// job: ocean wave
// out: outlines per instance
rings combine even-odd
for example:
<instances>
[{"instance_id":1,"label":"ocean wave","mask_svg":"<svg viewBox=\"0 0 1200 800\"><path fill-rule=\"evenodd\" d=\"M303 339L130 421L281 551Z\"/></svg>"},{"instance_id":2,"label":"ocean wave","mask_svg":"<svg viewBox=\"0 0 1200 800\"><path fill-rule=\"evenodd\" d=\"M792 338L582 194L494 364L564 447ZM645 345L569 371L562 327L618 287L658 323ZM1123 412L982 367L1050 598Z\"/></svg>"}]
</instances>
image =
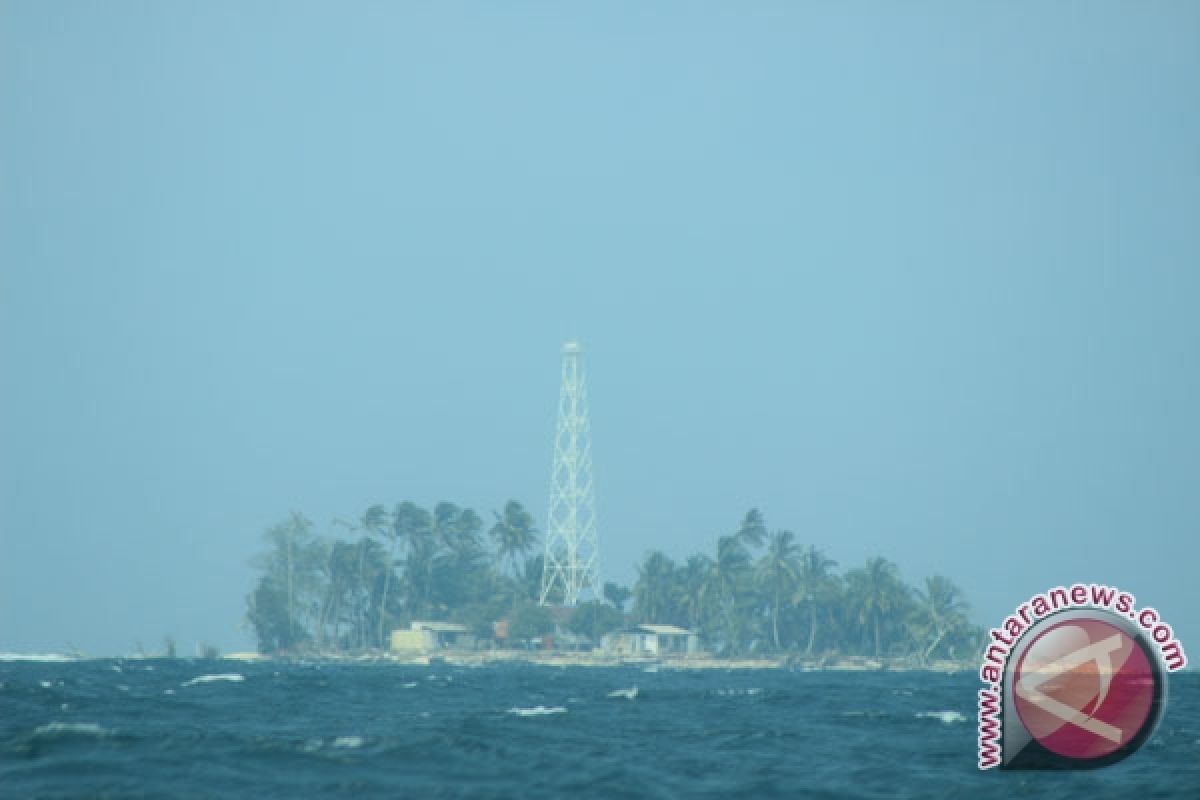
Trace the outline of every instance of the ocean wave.
<instances>
[{"instance_id":1,"label":"ocean wave","mask_svg":"<svg viewBox=\"0 0 1200 800\"><path fill-rule=\"evenodd\" d=\"M607 694L607 697L614 698L635 699L638 695L638 686L632 686L634 687L623 689L618 689L611 691Z\"/></svg>"},{"instance_id":2,"label":"ocean wave","mask_svg":"<svg viewBox=\"0 0 1200 800\"><path fill-rule=\"evenodd\" d=\"M752 696L760 694L763 690L757 687L751 688L737 688L717 689L713 690L713 694L720 696Z\"/></svg>"},{"instance_id":3,"label":"ocean wave","mask_svg":"<svg viewBox=\"0 0 1200 800\"><path fill-rule=\"evenodd\" d=\"M549 707L542 705L524 708L516 707L508 709L507 713L513 714L524 717L548 715L562 713L566 713L567 709L562 706L555 706Z\"/></svg>"},{"instance_id":4,"label":"ocean wave","mask_svg":"<svg viewBox=\"0 0 1200 800\"><path fill-rule=\"evenodd\" d=\"M319 738L313 738L306 740L301 749L307 753L315 753L326 748L349 749L356 749L361 747L365 741L364 737L358 736L338 736L329 741Z\"/></svg>"},{"instance_id":5,"label":"ocean wave","mask_svg":"<svg viewBox=\"0 0 1200 800\"><path fill-rule=\"evenodd\" d=\"M181 684L184 687L205 683L222 681L233 682L241 682L246 679L243 675L236 673L225 673L221 674L209 674L198 676Z\"/></svg>"},{"instance_id":6,"label":"ocean wave","mask_svg":"<svg viewBox=\"0 0 1200 800\"><path fill-rule=\"evenodd\" d=\"M80 660L75 657L64 654L43 654L21 653L0 653L0 662L47 662L51 663L68 662Z\"/></svg>"},{"instance_id":7,"label":"ocean wave","mask_svg":"<svg viewBox=\"0 0 1200 800\"><path fill-rule=\"evenodd\" d=\"M852 710L838 713L837 716L843 718L856 718L879 719L886 718L890 716L887 711L877 710Z\"/></svg>"},{"instance_id":8,"label":"ocean wave","mask_svg":"<svg viewBox=\"0 0 1200 800\"><path fill-rule=\"evenodd\" d=\"M967 721L967 717L960 712L949 710L941 711L922 711L915 714L915 718L924 718L937 719L945 724L949 724Z\"/></svg>"},{"instance_id":9,"label":"ocean wave","mask_svg":"<svg viewBox=\"0 0 1200 800\"><path fill-rule=\"evenodd\" d=\"M71 735L92 736L104 736L111 735L112 731L104 728L94 723L75 723L53 722L37 727L34 732L35 736Z\"/></svg>"}]
</instances>

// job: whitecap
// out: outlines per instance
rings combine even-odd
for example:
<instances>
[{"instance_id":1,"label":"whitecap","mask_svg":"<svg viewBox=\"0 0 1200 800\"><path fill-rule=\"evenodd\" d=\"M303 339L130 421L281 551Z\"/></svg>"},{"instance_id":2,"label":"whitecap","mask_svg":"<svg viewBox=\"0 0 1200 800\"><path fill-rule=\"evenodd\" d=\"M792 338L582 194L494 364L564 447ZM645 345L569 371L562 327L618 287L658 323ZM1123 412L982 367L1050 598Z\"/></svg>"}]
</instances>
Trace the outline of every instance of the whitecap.
<instances>
[{"instance_id":1,"label":"whitecap","mask_svg":"<svg viewBox=\"0 0 1200 800\"><path fill-rule=\"evenodd\" d=\"M43 680L38 683L43 688L49 689L53 687L53 683L51 681Z\"/></svg>"},{"instance_id":2,"label":"whitecap","mask_svg":"<svg viewBox=\"0 0 1200 800\"><path fill-rule=\"evenodd\" d=\"M61 662L69 662L78 660L77 658L63 654L5 653L0 653L0 662L28 661L31 662L48 662L52 663Z\"/></svg>"},{"instance_id":3,"label":"whitecap","mask_svg":"<svg viewBox=\"0 0 1200 800\"><path fill-rule=\"evenodd\" d=\"M633 700L638 696L638 687L636 686L624 689L618 689L611 691L607 694L607 697L612 698L621 698Z\"/></svg>"},{"instance_id":4,"label":"whitecap","mask_svg":"<svg viewBox=\"0 0 1200 800\"><path fill-rule=\"evenodd\" d=\"M364 742L363 737L357 736L339 736L334 739L331 747L351 749L361 747Z\"/></svg>"},{"instance_id":5,"label":"whitecap","mask_svg":"<svg viewBox=\"0 0 1200 800\"><path fill-rule=\"evenodd\" d=\"M507 713L514 714L524 717L548 715L567 712L566 708L562 706L555 706L549 707L542 705L526 708L515 707L509 709Z\"/></svg>"},{"instance_id":6,"label":"whitecap","mask_svg":"<svg viewBox=\"0 0 1200 800\"><path fill-rule=\"evenodd\" d=\"M763 689L756 687L750 688L740 688L718 689L714 690L714 694L721 696L753 696L761 693Z\"/></svg>"},{"instance_id":7,"label":"whitecap","mask_svg":"<svg viewBox=\"0 0 1200 800\"><path fill-rule=\"evenodd\" d=\"M967 717L958 711L948 710L946 711L924 711L916 713L916 718L924 718L937 719L945 724L949 724L966 721Z\"/></svg>"},{"instance_id":8,"label":"whitecap","mask_svg":"<svg viewBox=\"0 0 1200 800\"><path fill-rule=\"evenodd\" d=\"M104 736L109 735L113 732L94 723L75 723L53 722L38 727L33 733L37 736L42 736L56 734L63 734L97 736Z\"/></svg>"},{"instance_id":9,"label":"whitecap","mask_svg":"<svg viewBox=\"0 0 1200 800\"><path fill-rule=\"evenodd\" d=\"M222 681L235 682L241 682L245 680L243 675L235 673L227 673L225 674L209 674L198 676L181 684L181 686L185 687L203 683Z\"/></svg>"},{"instance_id":10,"label":"whitecap","mask_svg":"<svg viewBox=\"0 0 1200 800\"><path fill-rule=\"evenodd\" d=\"M164 691L165 696L166 695L172 695L176 694L175 690L173 689L168 689Z\"/></svg>"},{"instance_id":11,"label":"whitecap","mask_svg":"<svg viewBox=\"0 0 1200 800\"><path fill-rule=\"evenodd\" d=\"M407 689L416 688L419 684L416 682L406 682L402 686Z\"/></svg>"}]
</instances>

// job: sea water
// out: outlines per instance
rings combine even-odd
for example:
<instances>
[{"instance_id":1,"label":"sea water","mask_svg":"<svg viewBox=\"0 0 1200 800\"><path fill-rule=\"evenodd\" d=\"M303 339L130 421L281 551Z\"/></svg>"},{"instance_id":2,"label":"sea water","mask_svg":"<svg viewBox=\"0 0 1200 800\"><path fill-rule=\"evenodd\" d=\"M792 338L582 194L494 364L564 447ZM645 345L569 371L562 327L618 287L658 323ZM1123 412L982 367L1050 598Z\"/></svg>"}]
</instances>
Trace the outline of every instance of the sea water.
<instances>
[{"instance_id":1,"label":"sea water","mask_svg":"<svg viewBox=\"0 0 1200 800\"><path fill-rule=\"evenodd\" d=\"M754 798L1175 798L1200 796L1200 674L1172 675L1167 715L1148 745L1124 762L1101 770L1073 773L982 773L976 769L976 679L972 673L826 672L558 667L510 664L477 668L134 659L0 661L0 797L207 797L618 798L731 797Z\"/></svg>"}]
</instances>

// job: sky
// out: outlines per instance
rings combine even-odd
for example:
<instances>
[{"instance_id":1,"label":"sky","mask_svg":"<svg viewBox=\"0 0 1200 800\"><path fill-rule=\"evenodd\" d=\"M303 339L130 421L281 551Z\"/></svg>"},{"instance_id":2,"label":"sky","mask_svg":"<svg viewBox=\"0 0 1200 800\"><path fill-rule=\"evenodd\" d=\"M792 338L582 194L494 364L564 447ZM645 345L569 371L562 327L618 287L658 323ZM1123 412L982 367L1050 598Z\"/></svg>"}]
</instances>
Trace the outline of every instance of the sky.
<instances>
[{"instance_id":1,"label":"sky","mask_svg":"<svg viewBox=\"0 0 1200 800\"><path fill-rule=\"evenodd\" d=\"M578 337L588 354L602 578L632 582L635 562L651 547L677 558L712 547L752 507L849 568L883 554L912 582L942 572L964 588L976 623L992 626L1037 591L1080 580L1118 585L1159 610L1189 649L1200 654L1200 430L1200 4L1062 3L37 2L0 0L0 650L121 654L161 648L164 635L236 651L254 647L243 617L264 529L297 510L326 532L375 503L455 501L489 515L515 497L544 521L562 342Z\"/></svg>"}]
</instances>

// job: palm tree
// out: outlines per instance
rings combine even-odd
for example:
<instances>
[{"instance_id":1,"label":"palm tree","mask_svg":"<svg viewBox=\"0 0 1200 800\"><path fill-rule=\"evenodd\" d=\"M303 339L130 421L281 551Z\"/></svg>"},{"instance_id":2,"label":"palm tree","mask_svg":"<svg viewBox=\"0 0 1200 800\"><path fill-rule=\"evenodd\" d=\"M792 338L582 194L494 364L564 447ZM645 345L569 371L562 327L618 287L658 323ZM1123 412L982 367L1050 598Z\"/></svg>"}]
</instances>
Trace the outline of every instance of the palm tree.
<instances>
[{"instance_id":1,"label":"palm tree","mask_svg":"<svg viewBox=\"0 0 1200 800\"><path fill-rule=\"evenodd\" d=\"M521 504L514 500L509 500L504 507L503 513L493 512L496 521L489 532L490 537L495 541L498 559L503 562L507 562L509 574L515 577L517 572L517 560L524 557L534 546L537 540L537 533L533 516L527 512Z\"/></svg>"},{"instance_id":2,"label":"palm tree","mask_svg":"<svg viewBox=\"0 0 1200 800\"><path fill-rule=\"evenodd\" d=\"M748 548L761 548L767 537L767 530L764 518L761 512L755 508L748 511L745 515L734 538L744 546Z\"/></svg>"},{"instance_id":3,"label":"palm tree","mask_svg":"<svg viewBox=\"0 0 1200 800\"><path fill-rule=\"evenodd\" d=\"M751 561L739 535L718 537L716 558L712 561L705 591L720 612L727 643L736 649L740 647L744 619L737 612L743 584Z\"/></svg>"},{"instance_id":4,"label":"palm tree","mask_svg":"<svg viewBox=\"0 0 1200 800\"><path fill-rule=\"evenodd\" d=\"M909 589L900 581L896 565L883 557L874 557L867 560L865 567L856 569L847 574L847 581L851 603L857 613L859 623L873 631L875 658L881 656L881 628L884 617L899 608L907 598Z\"/></svg>"},{"instance_id":5,"label":"palm tree","mask_svg":"<svg viewBox=\"0 0 1200 800\"><path fill-rule=\"evenodd\" d=\"M686 563L676 571L679 573L677 580L681 609L689 625L693 628L699 628L710 610L709 577L713 570L713 561L708 555L696 554L689 557Z\"/></svg>"},{"instance_id":6,"label":"palm tree","mask_svg":"<svg viewBox=\"0 0 1200 800\"><path fill-rule=\"evenodd\" d=\"M794 541L795 537L791 531L781 530L771 534L767 546L767 550L756 566L756 575L760 589L770 598L772 623L772 638L776 650L780 649L778 622L783 598L791 595L798 578L798 572L796 560L797 546Z\"/></svg>"},{"instance_id":7,"label":"palm tree","mask_svg":"<svg viewBox=\"0 0 1200 800\"><path fill-rule=\"evenodd\" d=\"M391 525L382 530L390 541L389 551L379 609L378 632L378 642L380 647L384 647L384 631L387 614L387 602L393 570L396 562L395 553L398 544L403 541L411 557L412 552L417 549L422 541L431 538L431 519L429 513L413 503L406 501L396 506L391 516Z\"/></svg>"},{"instance_id":8,"label":"palm tree","mask_svg":"<svg viewBox=\"0 0 1200 800\"><path fill-rule=\"evenodd\" d=\"M540 597L545 563L544 554L537 554L526 558L522 567L517 571L513 578L513 587L518 599L531 603L537 603ZM552 605L561 602L561 589L556 586L547 599Z\"/></svg>"},{"instance_id":9,"label":"palm tree","mask_svg":"<svg viewBox=\"0 0 1200 800\"><path fill-rule=\"evenodd\" d=\"M642 622L663 622L670 616L673 604L674 583L673 579L674 565L670 558L659 551L652 551L645 556L642 564L637 567L638 577L633 589L634 605L634 612Z\"/></svg>"},{"instance_id":10,"label":"palm tree","mask_svg":"<svg viewBox=\"0 0 1200 800\"><path fill-rule=\"evenodd\" d=\"M359 559L358 566L360 590L366 597L362 605L362 623L359 646L365 648L367 644L367 620L370 610L371 587L367 577L368 554L371 548L367 543L373 541L368 537L375 536L387 539L391 520L383 505L375 504L366 509L357 525L353 526L341 523L352 530L361 530L363 534L360 540L358 549ZM383 616L383 603L386 598L381 597L379 612L381 620Z\"/></svg>"},{"instance_id":11,"label":"palm tree","mask_svg":"<svg viewBox=\"0 0 1200 800\"><path fill-rule=\"evenodd\" d=\"M796 606L807 606L809 614L809 636L805 651L806 656L811 656L816 638L819 608L832 592L834 579L829 570L837 566L837 562L829 558L820 549L810 544L801 551L798 561L797 583L798 589L793 599Z\"/></svg>"},{"instance_id":12,"label":"palm tree","mask_svg":"<svg viewBox=\"0 0 1200 800\"><path fill-rule=\"evenodd\" d=\"M460 546L459 537L461 533L460 520L463 510L454 503L445 501L437 503L433 511L431 532L439 548L450 550L456 550Z\"/></svg>"},{"instance_id":13,"label":"palm tree","mask_svg":"<svg viewBox=\"0 0 1200 800\"><path fill-rule=\"evenodd\" d=\"M916 596L919 604L918 615L922 622L933 633L933 639L920 657L925 662L941 643L947 634L965 625L968 607L959 588L947 578L941 575L935 575L925 578L925 590L916 590Z\"/></svg>"},{"instance_id":14,"label":"palm tree","mask_svg":"<svg viewBox=\"0 0 1200 800\"><path fill-rule=\"evenodd\" d=\"M355 546L339 540L329 548L323 569L326 585L325 596L322 602L317 624L317 640L319 645L323 647L327 644L326 626L332 622L334 644L338 643L341 620L341 608L348 595L353 596L355 577Z\"/></svg>"},{"instance_id":15,"label":"palm tree","mask_svg":"<svg viewBox=\"0 0 1200 800\"><path fill-rule=\"evenodd\" d=\"M604 583L603 588L603 595L606 601L619 611L624 612L624 608L632 593L628 587L622 586L614 582L609 581Z\"/></svg>"}]
</instances>

